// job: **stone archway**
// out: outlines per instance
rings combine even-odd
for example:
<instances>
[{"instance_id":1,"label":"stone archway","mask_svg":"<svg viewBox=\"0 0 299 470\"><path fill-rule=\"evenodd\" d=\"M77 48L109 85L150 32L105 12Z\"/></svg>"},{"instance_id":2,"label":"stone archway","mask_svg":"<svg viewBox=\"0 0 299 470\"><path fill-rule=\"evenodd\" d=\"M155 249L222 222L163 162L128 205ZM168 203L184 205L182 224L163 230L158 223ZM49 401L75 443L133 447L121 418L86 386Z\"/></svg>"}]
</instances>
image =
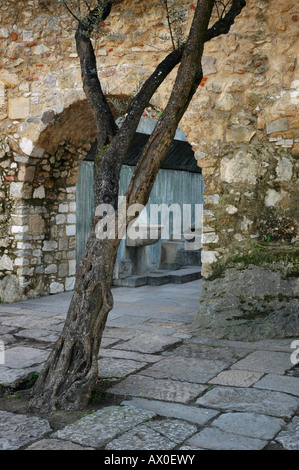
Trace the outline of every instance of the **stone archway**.
<instances>
[{"instance_id":1,"label":"stone archway","mask_svg":"<svg viewBox=\"0 0 299 470\"><path fill-rule=\"evenodd\" d=\"M86 100L77 100L60 113L47 112L42 115L43 129L34 141L24 137L19 144L23 155L19 155L20 165L18 173L18 182L10 182L8 189L12 198L12 211L15 215L12 228L12 241L9 259L5 256L0 261L6 271L3 300L7 302L73 290L76 268L76 187L80 163L84 160L96 136L96 126ZM178 131L179 139L184 135L182 131ZM141 125L139 131L144 132ZM196 168L196 159L193 164Z\"/></svg>"},{"instance_id":2,"label":"stone archway","mask_svg":"<svg viewBox=\"0 0 299 470\"><path fill-rule=\"evenodd\" d=\"M7 250L10 254L1 258L1 267L6 274L0 281L1 299L7 302L65 291L73 288L76 265L75 258L75 186L77 181L79 164L84 158L91 145L87 143L95 139L96 129L92 115L85 99L75 102L59 114L49 113L43 115L44 129L34 142L26 137L20 140L20 153L13 152L13 158L19 162L17 177L7 177L7 200L6 205L10 204L11 218L11 233Z\"/></svg>"}]
</instances>

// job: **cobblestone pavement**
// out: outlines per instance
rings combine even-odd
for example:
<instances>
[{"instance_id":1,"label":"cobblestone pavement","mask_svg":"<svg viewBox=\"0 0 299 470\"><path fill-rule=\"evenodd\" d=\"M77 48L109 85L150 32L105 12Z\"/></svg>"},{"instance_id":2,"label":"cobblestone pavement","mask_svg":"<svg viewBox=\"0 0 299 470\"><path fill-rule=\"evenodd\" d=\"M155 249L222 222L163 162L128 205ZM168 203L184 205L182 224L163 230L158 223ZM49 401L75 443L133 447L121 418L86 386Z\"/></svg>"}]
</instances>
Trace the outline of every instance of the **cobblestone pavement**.
<instances>
[{"instance_id":1,"label":"cobblestone pavement","mask_svg":"<svg viewBox=\"0 0 299 470\"><path fill-rule=\"evenodd\" d=\"M109 317L99 356L99 376L106 385L105 404L89 410L85 413L68 415L68 421L57 421L26 413L26 407L18 406L18 400L22 401L22 385L39 371L62 327L71 297L68 293L10 304L0 304L0 342L2 346L0 366L0 382L3 391L0 403L0 450L26 449L35 450L81 450L85 449L130 450L194 450L209 449L222 450L299 449L299 371L291 362L292 340L267 340L256 342L241 342L211 339L192 334L188 329L197 310L201 280L182 285L146 286L135 289L120 287L114 289L115 306Z\"/></svg>"}]
</instances>

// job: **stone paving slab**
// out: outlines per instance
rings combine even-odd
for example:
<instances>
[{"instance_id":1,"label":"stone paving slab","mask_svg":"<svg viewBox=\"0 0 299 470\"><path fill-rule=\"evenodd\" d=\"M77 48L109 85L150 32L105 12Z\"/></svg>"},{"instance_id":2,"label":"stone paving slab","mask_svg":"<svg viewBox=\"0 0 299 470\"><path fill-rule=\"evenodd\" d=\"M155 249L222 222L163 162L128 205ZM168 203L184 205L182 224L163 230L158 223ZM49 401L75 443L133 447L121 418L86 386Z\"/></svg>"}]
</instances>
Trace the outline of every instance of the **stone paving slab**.
<instances>
[{"instance_id":1,"label":"stone paving slab","mask_svg":"<svg viewBox=\"0 0 299 470\"><path fill-rule=\"evenodd\" d=\"M156 421L156 420L138 426L132 430L127 432L120 437L110 442L105 449L122 450L170 450L174 448L179 444L183 443L188 437L197 432L197 427L189 423L179 420L172 420Z\"/></svg>"},{"instance_id":2,"label":"stone paving slab","mask_svg":"<svg viewBox=\"0 0 299 470\"><path fill-rule=\"evenodd\" d=\"M142 353L146 353L155 354L162 352L166 348L173 347L181 342L182 340L178 338L172 338L167 336L161 335L154 335L142 334L137 337L117 346L117 349L122 349L132 351L137 351Z\"/></svg>"},{"instance_id":3,"label":"stone paving slab","mask_svg":"<svg viewBox=\"0 0 299 470\"><path fill-rule=\"evenodd\" d=\"M5 335L0 335L0 340L5 346L6 347L16 342L17 340L13 335L9 334L3 334Z\"/></svg>"},{"instance_id":4,"label":"stone paving slab","mask_svg":"<svg viewBox=\"0 0 299 470\"><path fill-rule=\"evenodd\" d=\"M280 432L276 438L276 441L283 445L284 449L289 450L299 450L299 418L298 416L294 417L294 418L291 423L289 423L286 430Z\"/></svg>"},{"instance_id":5,"label":"stone paving slab","mask_svg":"<svg viewBox=\"0 0 299 470\"><path fill-rule=\"evenodd\" d=\"M187 339L191 341L184 342L181 346L178 346L175 350L163 352L163 355L187 357L191 357L200 359L217 360L224 362L229 366L245 356L249 352L241 348L217 347L217 345L209 345L194 343L191 337Z\"/></svg>"},{"instance_id":6,"label":"stone paving slab","mask_svg":"<svg viewBox=\"0 0 299 470\"><path fill-rule=\"evenodd\" d=\"M274 375L269 374L264 377L260 380L254 385L255 388L271 390L287 393L299 397L299 378L293 377Z\"/></svg>"},{"instance_id":7,"label":"stone paving slab","mask_svg":"<svg viewBox=\"0 0 299 470\"><path fill-rule=\"evenodd\" d=\"M229 371L224 371L219 374L215 377L209 381L209 384L214 384L231 386L242 387L248 387L254 384L262 377L263 373L239 370L227 370Z\"/></svg>"},{"instance_id":8,"label":"stone paving slab","mask_svg":"<svg viewBox=\"0 0 299 470\"><path fill-rule=\"evenodd\" d=\"M58 338L59 336L59 332L51 331L50 331L46 329L25 329L20 332L15 334L16 337L19 338L31 339L44 342L51 343L55 342Z\"/></svg>"},{"instance_id":9,"label":"stone paving slab","mask_svg":"<svg viewBox=\"0 0 299 470\"><path fill-rule=\"evenodd\" d=\"M13 326L9 326L1 325L0 323L0 335L4 335L14 332L16 329L17 328Z\"/></svg>"},{"instance_id":10,"label":"stone paving slab","mask_svg":"<svg viewBox=\"0 0 299 470\"><path fill-rule=\"evenodd\" d=\"M285 424L285 421L279 418L253 413L248 413L229 413L221 414L218 418L213 421L211 425L216 427L226 432L245 436L267 440L271 440L282 428Z\"/></svg>"},{"instance_id":11,"label":"stone paving slab","mask_svg":"<svg viewBox=\"0 0 299 470\"><path fill-rule=\"evenodd\" d=\"M238 369L268 373L277 374L282 374L293 366L290 360L290 354L281 352L267 351L255 351L245 358L232 365L231 369Z\"/></svg>"},{"instance_id":12,"label":"stone paving slab","mask_svg":"<svg viewBox=\"0 0 299 470\"><path fill-rule=\"evenodd\" d=\"M133 375L135 376L130 376L121 382L109 389L107 391L113 394L127 396L125 395L149 398L160 400L171 401L183 403L186 403L200 395L206 388L205 386L184 382L170 380L158 379L141 375Z\"/></svg>"},{"instance_id":13,"label":"stone paving slab","mask_svg":"<svg viewBox=\"0 0 299 470\"><path fill-rule=\"evenodd\" d=\"M214 361L203 359L199 360L195 358L187 358L175 356L173 357L169 356L146 369L142 374L157 378L166 378L194 383L205 383L223 369L227 367L227 364L221 361Z\"/></svg>"},{"instance_id":14,"label":"stone paving slab","mask_svg":"<svg viewBox=\"0 0 299 470\"><path fill-rule=\"evenodd\" d=\"M294 416L298 408L298 378L295 373L291 377L291 340L269 340L254 342L219 340L190 335L189 324L197 307L199 283L195 282L183 286L176 285L140 287L132 299L131 289L119 288L114 289L115 307L109 316L112 325L105 329L99 354L100 376L112 378L115 385L107 391L124 398L120 406L107 406L61 429L54 434L48 431L32 437L28 423L30 441L16 447L37 450L67 450L104 449L169 449L191 450L212 449L262 449L270 443L292 450L298 448L298 417ZM13 388L19 386L35 372L39 372L49 352L52 342L62 328L72 293L67 293L5 306L0 305L0 334L5 340L5 356L10 360L0 367L0 384ZM20 414L13 414L23 420L33 417ZM17 427L11 426L12 433L18 439ZM0 445L11 445L2 442L0 434ZM27 427L23 434L27 437Z\"/></svg>"},{"instance_id":15,"label":"stone paving slab","mask_svg":"<svg viewBox=\"0 0 299 470\"><path fill-rule=\"evenodd\" d=\"M182 444L185 440L197 432L197 426L182 420L176 419L166 419L162 420L154 420L147 423L147 426L173 441L178 444Z\"/></svg>"},{"instance_id":16,"label":"stone paving slab","mask_svg":"<svg viewBox=\"0 0 299 470\"><path fill-rule=\"evenodd\" d=\"M121 433L125 432L152 418L154 413L147 411L142 411L133 407L123 406L111 406L97 411L54 433L52 437L64 440L69 440L84 446L95 447L102 447Z\"/></svg>"},{"instance_id":17,"label":"stone paving slab","mask_svg":"<svg viewBox=\"0 0 299 470\"><path fill-rule=\"evenodd\" d=\"M128 359L108 358L100 358L98 368L99 369L98 376L101 378L121 378L138 371L148 364L145 362L139 362L132 360Z\"/></svg>"},{"instance_id":18,"label":"stone paving slab","mask_svg":"<svg viewBox=\"0 0 299 470\"><path fill-rule=\"evenodd\" d=\"M277 392L266 390L261 390L250 388L218 387L206 393L196 401L196 404L201 406L215 408L221 410L229 411L250 412L285 418L291 418L299 404L299 399L285 393Z\"/></svg>"},{"instance_id":19,"label":"stone paving slab","mask_svg":"<svg viewBox=\"0 0 299 470\"><path fill-rule=\"evenodd\" d=\"M59 450L69 451L86 450L95 450L94 448L88 447L84 447L78 444L75 444L69 441L65 441L58 439L43 439L32 444L25 449L26 450L46 450L50 451Z\"/></svg>"},{"instance_id":20,"label":"stone paving slab","mask_svg":"<svg viewBox=\"0 0 299 470\"><path fill-rule=\"evenodd\" d=\"M133 327L138 324L142 323L147 319L151 319L150 315L145 316L147 317L142 316L126 315L128 316L123 316L113 319L108 318L107 322L107 326L110 327L124 328L129 327Z\"/></svg>"},{"instance_id":21,"label":"stone paving slab","mask_svg":"<svg viewBox=\"0 0 299 470\"><path fill-rule=\"evenodd\" d=\"M177 444L166 437L160 434L146 425L140 425L125 433L119 437L109 442L105 449L110 450L130 450L134 451L139 450L170 450L175 448Z\"/></svg>"},{"instance_id":22,"label":"stone paving slab","mask_svg":"<svg viewBox=\"0 0 299 470\"><path fill-rule=\"evenodd\" d=\"M122 404L154 412L158 415L166 417L183 419L201 426L205 425L206 423L219 414L219 412L211 409L199 408L192 406L188 406L181 404L175 403L171 403L155 400L151 400L143 398L134 397L129 401L124 401Z\"/></svg>"},{"instance_id":23,"label":"stone paving slab","mask_svg":"<svg viewBox=\"0 0 299 470\"><path fill-rule=\"evenodd\" d=\"M106 336L102 338L101 345L102 348L109 348L115 345L120 342L119 338L108 337Z\"/></svg>"},{"instance_id":24,"label":"stone paving slab","mask_svg":"<svg viewBox=\"0 0 299 470\"><path fill-rule=\"evenodd\" d=\"M12 326L16 328L33 329L46 329L53 324L61 322L61 320L57 320L55 323L54 317L45 318L41 318L37 316L35 317L28 317L25 315L19 315L17 316L11 316L1 317L1 323L8 326Z\"/></svg>"},{"instance_id":25,"label":"stone paving slab","mask_svg":"<svg viewBox=\"0 0 299 470\"><path fill-rule=\"evenodd\" d=\"M133 338L140 333L138 331L137 333L134 329L124 328L108 327L104 329L103 338L109 338L111 337L116 338L119 340L127 341Z\"/></svg>"},{"instance_id":26,"label":"stone paving slab","mask_svg":"<svg viewBox=\"0 0 299 470\"><path fill-rule=\"evenodd\" d=\"M5 352L5 366L9 368L16 369L20 369L34 366L43 363L47 358L49 354L49 351L45 351L37 348L21 346L17 346L9 349ZM1 375L1 368L0 373Z\"/></svg>"},{"instance_id":27,"label":"stone paving slab","mask_svg":"<svg viewBox=\"0 0 299 470\"><path fill-rule=\"evenodd\" d=\"M158 355L148 354L144 354L136 352L114 349L100 349L99 356L99 358L111 358L130 359L134 361L144 362L149 363L154 363L160 361L163 357Z\"/></svg>"},{"instance_id":28,"label":"stone paving slab","mask_svg":"<svg viewBox=\"0 0 299 470\"><path fill-rule=\"evenodd\" d=\"M51 431L49 424L45 419L19 414L15 414L3 411L0 411L0 450L16 450L38 439L41 439L43 436Z\"/></svg>"},{"instance_id":29,"label":"stone paving slab","mask_svg":"<svg viewBox=\"0 0 299 470\"><path fill-rule=\"evenodd\" d=\"M29 380L34 372L40 372L42 365L23 369L19 369L9 368L4 366L0 366L0 383L3 387L16 388L26 381Z\"/></svg>"},{"instance_id":30,"label":"stone paving slab","mask_svg":"<svg viewBox=\"0 0 299 470\"><path fill-rule=\"evenodd\" d=\"M257 350L266 351L271 351L290 352L292 348L290 348L292 340L288 339L263 340L257 341L239 341L233 340L217 339L209 338L205 336L195 335L190 341L196 344L203 344L218 347L227 347L231 348L244 349L248 352Z\"/></svg>"},{"instance_id":31,"label":"stone paving slab","mask_svg":"<svg viewBox=\"0 0 299 470\"><path fill-rule=\"evenodd\" d=\"M215 450L261 450L267 445L267 441L238 435L239 434L228 433L216 428L206 428L189 439L186 443L187 446L191 446L191 448L195 448L199 447L204 449Z\"/></svg>"},{"instance_id":32,"label":"stone paving slab","mask_svg":"<svg viewBox=\"0 0 299 470\"><path fill-rule=\"evenodd\" d=\"M142 332L148 332L149 334L158 335L169 336L174 334L177 332L173 329L168 328L163 328L145 323L141 323L133 326L134 330L139 330Z\"/></svg>"}]
</instances>

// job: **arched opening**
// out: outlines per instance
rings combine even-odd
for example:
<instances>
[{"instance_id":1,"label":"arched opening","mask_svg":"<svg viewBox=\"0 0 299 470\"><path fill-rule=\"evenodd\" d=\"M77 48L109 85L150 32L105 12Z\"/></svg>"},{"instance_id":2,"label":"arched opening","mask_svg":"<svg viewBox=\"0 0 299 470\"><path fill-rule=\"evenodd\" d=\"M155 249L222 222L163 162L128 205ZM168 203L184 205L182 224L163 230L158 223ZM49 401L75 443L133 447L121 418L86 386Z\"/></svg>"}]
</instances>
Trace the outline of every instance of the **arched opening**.
<instances>
[{"instance_id":1,"label":"arched opening","mask_svg":"<svg viewBox=\"0 0 299 470\"><path fill-rule=\"evenodd\" d=\"M92 173L95 146L91 144L96 138L96 126L86 100L75 102L58 115L44 116L47 126L34 144L35 154L27 158L26 172L34 169L31 180L24 183L20 200L21 227L14 237L18 249L17 282L18 293L13 298L35 297L72 290L74 286L76 269L93 211L92 202L84 195L78 196L81 186L92 195L93 180ZM178 239L176 230L172 230L167 238L163 237L153 244L139 246L131 245L125 241L121 242L115 272L115 284L124 285L139 285L144 283L145 273L155 271L151 283L164 282L160 269L177 269L183 266L194 266L199 272L200 254L199 250L185 250L188 240ZM202 204L202 178L191 147L182 132L178 131L173 145L158 175L155 187L152 192L150 203L172 205ZM155 121L151 118L142 118L131 148L128 153L122 173L121 186L121 194L124 194L135 165L145 143L152 131ZM187 229L193 229L192 219ZM85 219L85 228L79 227ZM186 258L188 251L190 256Z\"/></svg>"},{"instance_id":2,"label":"arched opening","mask_svg":"<svg viewBox=\"0 0 299 470\"><path fill-rule=\"evenodd\" d=\"M183 131L178 130L171 148L158 173L148 204L140 214L138 223L131 234L127 233L120 243L114 274L114 285L136 287L148 284L161 285L170 282L182 283L200 278L201 252L201 220L203 201L203 184L201 170L197 165L192 148L188 142ZM94 162L96 157L96 143L95 141L80 166L78 182L76 192L76 258L78 263L81 258L89 232L94 209L93 186L92 188ZM146 143L155 126L155 120L143 117L140 122L133 142L125 159L120 178L119 194L121 198L125 193L139 158Z\"/></svg>"}]
</instances>

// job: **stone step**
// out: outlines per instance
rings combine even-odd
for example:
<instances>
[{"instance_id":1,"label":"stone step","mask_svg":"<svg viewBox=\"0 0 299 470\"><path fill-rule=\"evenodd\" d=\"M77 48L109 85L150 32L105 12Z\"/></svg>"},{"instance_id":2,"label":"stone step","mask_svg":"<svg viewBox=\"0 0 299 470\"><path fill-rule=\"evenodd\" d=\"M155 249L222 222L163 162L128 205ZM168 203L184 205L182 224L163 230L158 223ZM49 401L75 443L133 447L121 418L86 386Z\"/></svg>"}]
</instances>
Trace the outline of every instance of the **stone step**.
<instances>
[{"instance_id":1,"label":"stone step","mask_svg":"<svg viewBox=\"0 0 299 470\"><path fill-rule=\"evenodd\" d=\"M201 278L201 267L196 266L198 267L190 267L177 270L169 272L170 282L171 283L177 284L181 284L193 281Z\"/></svg>"},{"instance_id":2,"label":"stone step","mask_svg":"<svg viewBox=\"0 0 299 470\"><path fill-rule=\"evenodd\" d=\"M147 284L150 285L161 285L168 284L170 281L170 277L167 271L164 272L152 273L151 273L148 275L147 280Z\"/></svg>"},{"instance_id":3,"label":"stone step","mask_svg":"<svg viewBox=\"0 0 299 470\"><path fill-rule=\"evenodd\" d=\"M119 279L115 279L113 280L113 284L114 286L123 287L138 287L146 285L148 280L146 275L133 275L135 276L130 276L123 278Z\"/></svg>"},{"instance_id":4,"label":"stone step","mask_svg":"<svg viewBox=\"0 0 299 470\"><path fill-rule=\"evenodd\" d=\"M159 270L141 275L136 275L114 280L114 285L124 287L138 287L146 285L152 285L156 286L163 285L170 283L175 284L181 284L193 281L201 278L201 266L187 266L180 269L171 271L163 270Z\"/></svg>"}]
</instances>

